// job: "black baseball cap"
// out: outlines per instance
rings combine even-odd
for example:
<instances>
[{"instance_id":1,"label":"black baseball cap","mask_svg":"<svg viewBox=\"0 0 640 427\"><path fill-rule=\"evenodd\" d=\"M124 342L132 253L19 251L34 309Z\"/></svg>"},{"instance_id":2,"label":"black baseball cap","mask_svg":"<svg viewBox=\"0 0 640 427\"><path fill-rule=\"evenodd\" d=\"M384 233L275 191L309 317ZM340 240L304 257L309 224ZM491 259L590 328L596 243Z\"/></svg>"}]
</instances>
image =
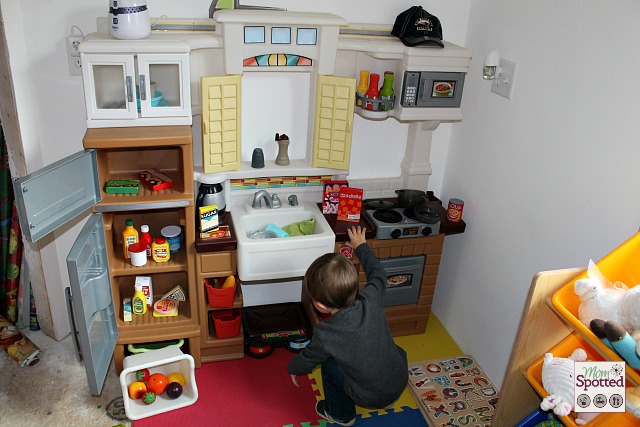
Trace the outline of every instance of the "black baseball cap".
<instances>
[{"instance_id":1,"label":"black baseball cap","mask_svg":"<svg viewBox=\"0 0 640 427\"><path fill-rule=\"evenodd\" d=\"M392 29L391 34L399 38L403 44L410 47L414 47L420 45L435 45L441 47L445 47L442 39L442 28L439 19L426 11L420 6L413 6L398 15Z\"/></svg>"}]
</instances>

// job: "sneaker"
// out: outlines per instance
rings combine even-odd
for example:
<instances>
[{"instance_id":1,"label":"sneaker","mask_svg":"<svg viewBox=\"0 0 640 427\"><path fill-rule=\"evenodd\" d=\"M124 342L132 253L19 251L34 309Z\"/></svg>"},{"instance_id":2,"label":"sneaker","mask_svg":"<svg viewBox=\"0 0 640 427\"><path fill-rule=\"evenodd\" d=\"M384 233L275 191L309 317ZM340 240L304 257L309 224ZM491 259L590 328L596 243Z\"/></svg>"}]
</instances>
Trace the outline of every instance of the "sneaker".
<instances>
[{"instance_id":1,"label":"sneaker","mask_svg":"<svg viewBox=\"0 0 640 427\"><path fill-rule=\"evenodd\" d=\"M316 403L315 409L318 415L324 419L330 422L338 425L347 427L355 425L356 418L355 417L349 421L340 421L333 418L326 412L325 405L325 400L321 400Z\"/></svg>"}]
</instances>

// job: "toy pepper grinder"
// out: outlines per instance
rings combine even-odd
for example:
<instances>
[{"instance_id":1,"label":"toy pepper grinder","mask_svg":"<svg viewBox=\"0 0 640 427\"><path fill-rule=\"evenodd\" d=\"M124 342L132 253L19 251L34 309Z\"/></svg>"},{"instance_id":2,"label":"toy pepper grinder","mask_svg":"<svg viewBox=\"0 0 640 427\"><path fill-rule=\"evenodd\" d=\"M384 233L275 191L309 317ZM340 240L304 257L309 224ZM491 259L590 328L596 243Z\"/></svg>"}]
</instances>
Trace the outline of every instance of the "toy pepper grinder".
<instances>
[{"instance_id":1,"label":"toy pepper grinder","mask_svg":"<svg viewBox=\"0 0 640 427\"><path fill-rule=\"evenodd\" d=\"M286 166L290 164L290 160L288 155L289 137L285 134L280 135L276 132L275 139L278 144L279 148L278 154L275 161L275 164L281 166Z\"/></svg>"}]
</instances>

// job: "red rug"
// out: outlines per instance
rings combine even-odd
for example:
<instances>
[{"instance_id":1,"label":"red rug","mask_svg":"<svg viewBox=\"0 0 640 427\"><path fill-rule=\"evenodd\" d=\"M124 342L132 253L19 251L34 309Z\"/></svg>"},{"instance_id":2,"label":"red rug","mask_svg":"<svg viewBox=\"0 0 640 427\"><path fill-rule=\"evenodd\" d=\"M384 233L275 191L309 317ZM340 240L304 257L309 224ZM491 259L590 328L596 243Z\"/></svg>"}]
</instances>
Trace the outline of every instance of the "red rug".
<instances>
[{"instance_id":1,"label":"red rug","mask_svg":"<svg viewBox=\"0 0 640 427\"><path fill-rule=\"evenodd\" d=\"M199 397L193 405L150 417L134 421L133 427L176 427L187 426L191 427L208 426L243 427L278 427L287 426L298 427L300 423L319 424L318 417L315 411L315 405L319 392L313 389L312 384L307 376L298 376L299 388L294 386L287 371L287 364L294 354L282 347L277 347L273 354L263 359L247 357L237 360L208 363L204 363L195 370L195 374Z\"/></svg>"}]
</instances>

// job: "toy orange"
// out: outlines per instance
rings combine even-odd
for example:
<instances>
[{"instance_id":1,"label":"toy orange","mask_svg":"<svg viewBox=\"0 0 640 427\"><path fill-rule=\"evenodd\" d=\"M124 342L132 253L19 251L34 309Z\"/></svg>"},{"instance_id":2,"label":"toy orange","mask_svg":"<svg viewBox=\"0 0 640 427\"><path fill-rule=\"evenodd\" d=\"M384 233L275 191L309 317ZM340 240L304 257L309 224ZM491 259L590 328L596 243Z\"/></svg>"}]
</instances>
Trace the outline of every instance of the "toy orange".
<instances>
[{"instance_id":1,"label":"toy orange","mask_svg":"<svg viewBox=\"0 0 640 427\"><path fill-rule=\"evenodd\" d=\"M142 398L145 393L147 392L147 387L144 382L140 381L135 381L130 384L128 388L129 397L132 399L136 400Z\"/></svg>"},{"instance_id":2,"label":"toy orange","mask_svg":"<svg viewBox=\"0 0 640 427\"><path fill-rule=\"evenodd\" d=\"M147 387L148 391L152 392L157 395L163 394L169 382L167 377L163 374L159 373L155 373L150 375L147 381Z\"/></svg>"}]
</instances>

